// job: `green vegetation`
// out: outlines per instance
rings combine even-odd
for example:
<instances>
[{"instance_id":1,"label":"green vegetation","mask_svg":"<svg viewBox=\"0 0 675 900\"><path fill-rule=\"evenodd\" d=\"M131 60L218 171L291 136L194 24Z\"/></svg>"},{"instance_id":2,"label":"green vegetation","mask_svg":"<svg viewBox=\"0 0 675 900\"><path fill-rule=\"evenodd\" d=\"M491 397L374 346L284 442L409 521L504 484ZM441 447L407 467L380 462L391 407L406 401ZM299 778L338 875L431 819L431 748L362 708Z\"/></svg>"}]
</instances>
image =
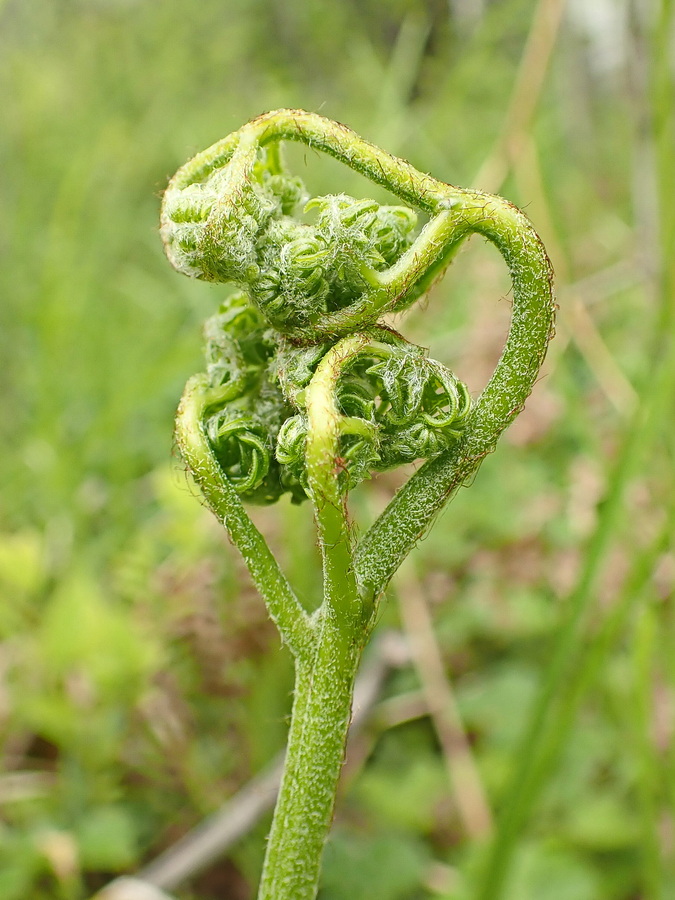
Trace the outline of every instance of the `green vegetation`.
<instances>
[{"instance_id":1,"label":"green vegetation","mask_svg":"<svg viewBox=\"0 0 675 900\"><path fill-rule=\"evenodd\" d=\"M631 4L630 28L619 17L596 28L576 3L558 26L559 2L519 0L471 5L422 3L322 3L166 4L130 0L6 1L0 6L0 82L3 100L0 254L3 464L0 515L0 705L3 770L0 776L0 897L83 900L119 873L133 873L220 805L266 765L285 744L293 665L232 547L195 494L170 446L175 408L187 375L202 368L199 329L230 290L174 276L162 254L156 226L161 191L183 160L265 109L302 106L347 123L365 137L452 184L501 193L528 212L553 258L560 304L559 332L527 408L466 491L460 491L388 591L378 624L423 635L413 598L434 618L435 636L424 657L438 653L452 690L435 709L430 674L417 657L393 673L348 759L319 898L486 900L658 900L674 895L673 808L673 449L675 231L673 145L672 3ZM510 288L499 256L475 237L422 306L406 313L404 333L479 393L494 366L506 332ZM322 591L309 509L286 498L253 513L303 603L314 604ZM222 859L170 892L182 900L253 896L270 820L260 820ZM315 197L336 192L397 202L316 152L297 146L288 159ZM400 479L385 471L354 491L354 511L362 535L389 500ZM467 759L442 732L455 706L489 815L474 822L467 778L448 779Z\"/></svg>"}]
</instances>

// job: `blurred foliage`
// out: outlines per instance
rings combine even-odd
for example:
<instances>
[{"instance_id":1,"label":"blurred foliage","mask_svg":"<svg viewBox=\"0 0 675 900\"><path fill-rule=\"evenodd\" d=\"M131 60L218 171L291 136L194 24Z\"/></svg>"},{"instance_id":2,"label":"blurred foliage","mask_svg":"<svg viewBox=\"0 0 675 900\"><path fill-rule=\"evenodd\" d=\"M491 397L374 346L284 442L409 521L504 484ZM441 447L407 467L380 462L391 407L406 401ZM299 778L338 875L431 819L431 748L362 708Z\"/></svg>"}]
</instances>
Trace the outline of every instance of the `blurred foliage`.
<instances>
[{"instance_id":1,"label":"blurred foliage","mask_svg":"<svg viewBox=\"0 0 675 900\"><path fill-rule=\"evenodd\" d=\"M0 332L3 463L0 473L0 897L81 900L117 873L135 870L215 809L283 747L292 669L238 558L201 506L172 453L172 417L185 380L200 367L200 326L218 305L222 290L175 276L163 258L157 232L158 195L178 164L265 109L298 105L347 122L364 136L441 178L469 187L499 139L529 30L542 3L420 0L262 0L161 3L156 0L5 0L0 5L0 167ZM527 726L575 597L584 614L567 645L568 676L553 678L554 714L543 736L539 782L508 852L508 900L657 900L675 897L674 822L673 488L671 286L675 286L672 218L657 193L673 180L666 146L672 135L672 68L650 70L649 29L660 3L568 3L540 102L502 192L527 210L553 253L563 318L542 382L500 448L415 552L420 578L482 780L498 818L508 810ZM369 748L358 771L349 771L326 859L322 900L472 899L488 850L465 836L432 725L422 714L369 729ZM508 311L508 283L496 255L474 242L404 329L478 391L498 354ZM256 514L307 606L315 604L320 582L307 511L284 503ZM260 864L265 828L262 822L223 862L175 893L180 898L250 897ZM371 192L333 162L294 148L289 156L313 191ZM354 512L363 527L399 483L389 474L354 493ZM418 692L418 677L409 666L390 679L386 704ZM397 604L390 602L382 618L398 628ZM641 420L633 411L634 388L647 411Z\"/></svg>"}]
</instances>

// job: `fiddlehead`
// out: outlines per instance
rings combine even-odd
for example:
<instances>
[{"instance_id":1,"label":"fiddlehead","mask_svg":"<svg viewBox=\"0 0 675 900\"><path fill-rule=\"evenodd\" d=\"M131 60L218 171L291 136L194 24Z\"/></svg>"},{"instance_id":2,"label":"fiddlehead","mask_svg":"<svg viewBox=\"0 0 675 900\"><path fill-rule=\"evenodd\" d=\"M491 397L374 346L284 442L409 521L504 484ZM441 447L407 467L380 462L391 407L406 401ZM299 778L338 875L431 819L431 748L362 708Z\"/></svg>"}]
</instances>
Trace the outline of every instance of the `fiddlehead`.
<instances>
[{"instance_id":1,"label":"fiddlehead","mask_svg":"<svg viewBox=\"0 0 675 900\"><path fill-rule=\"evenodd\" d=\"M191 160L174 175L164 196L160 226L167 255L179 272L209 281L232 282L238 289L206 327L206 373L189 380L177 417L177 442L207 501L242 552L279 628L296 656L298 674L285 777L271 832L259 897L263 900L311 900L316 894L320 853L328 830L350 714L351 688L360 653L375 618L376 599L395 570L457 487L467 481L526 402L552 335L554 307L550 266L542 244L524 214L501 198L444 184L366 142L344 126L300 110L281 110L260 116ZM474 403L466 386L424 351L380 323L384 313L402 311L422 295L447 266L463 240L476 232L497 246L512 276L513 313L505 348L492 378ZM285 492L296 502L309 497L314 507L324 568L324 602L312 617L307 616L240 501L271 503ZM288 139L329 154L393 193L405 206L388 206L339 194L309 199L302 183L283 168L279 144ZM346 513L346 492L372 474L414 460L426 460L355 548ZM418 232L413 206L429 218Z\"/></svg>"},{"instance_id":2,"label":"fiddlehead","mask_svg":"<svg viewBox=\"0 0 675 900\"><path fill-rule=\"evenodd\" d=\"M341 380L339 414L359 425L356 434L343 429L331 468L345 490L369 475L413 458L439 459L436 492L430 505L424 475L415 478L407 492L409 529L395 516L396 504L368 536L358 560L364 560L369 546L381 543L377 574L358 562L371 591L378 591L437 509L478 464L522 406L532 386L552 332L553 304L548 259L526 216L500 198L443 184L362 140L344 126L302 111L283 110L263 115L194 158L174 175L166 192L162 212L162 235L170 261L182 272L202 279L234 282L242 291L235 303L246 306L260 344L257 360L240 364L241 351L222 338L222 359L209 359L209 368L232 365L247 387L234 397L234 387L224 390L222 408L213 410L207 432L226 474L245 499L270 503L286 490L298 501L308 492L302 455L307 423L303 394L320 361L339 337L374 327L385 312L403 309L421 295L448 264L461 242L472 233L480 233L497 246L512 272L514 298L512 323L503 358L471 413L467 394L449 373L418 350L379 331L380 349L351 362ZM408 206L386 206L340 194L310 199L300 180L284 170L279 150L282 140L296 140L333 155L431 217L416 235L416 213ZM403 417L403 397L412 401L413 416ZM227 333L231 322L225 315L214 327ZM392 530L399 536L397 549L389 538Z\"/></svg>"}]
</instances>

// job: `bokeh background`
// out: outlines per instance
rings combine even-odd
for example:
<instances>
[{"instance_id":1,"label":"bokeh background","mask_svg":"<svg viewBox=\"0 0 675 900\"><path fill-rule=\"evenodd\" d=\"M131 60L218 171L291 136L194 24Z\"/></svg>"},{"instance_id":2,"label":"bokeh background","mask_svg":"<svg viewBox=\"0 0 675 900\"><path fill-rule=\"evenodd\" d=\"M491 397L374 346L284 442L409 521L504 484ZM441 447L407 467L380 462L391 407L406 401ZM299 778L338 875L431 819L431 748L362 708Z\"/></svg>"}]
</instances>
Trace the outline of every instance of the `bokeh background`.
<instances>
[{"instance_id":1,"label":"bokeh background","mask_svg":"<svg viewBox=\"0 0 675 900\"><path fill-rule=\"evenodd\" d=\"M557 275L560 323L543 374L526 409L468 489L458 495L389 591L380 629L402 633L417 651L392 672L348 758L320 900L660 900L675 897L674 614L675 169L674 20L672 0L415 0L5 0L0 3L0 378L2 454L0 520L0 896L6 900L83 900L119 874L137 871L226 801L283 748L292 681L291 665L237 555L190 487L172 445L172 417L185 380L201 367L200 328L226 289L193 282L173 272L162 255L157 226L159 199L167 179L187 158L265 110L288 105L322 112L445 181L501 192L527 211L549 249ZM498 355L509 313L509 284L498 254L475 238L421 308L398 324L479 391ZM211 865L170 890L180 900L253 897L270 817L263 817ZM285 504L254 513L308 604L320 591L309 511ZM371 193L368 185L336 164L296 148L288 155L313 192ZM393 493L398 478L378 477L354 496L354 516L364 525Z\"/></svg>"}]
</instances>

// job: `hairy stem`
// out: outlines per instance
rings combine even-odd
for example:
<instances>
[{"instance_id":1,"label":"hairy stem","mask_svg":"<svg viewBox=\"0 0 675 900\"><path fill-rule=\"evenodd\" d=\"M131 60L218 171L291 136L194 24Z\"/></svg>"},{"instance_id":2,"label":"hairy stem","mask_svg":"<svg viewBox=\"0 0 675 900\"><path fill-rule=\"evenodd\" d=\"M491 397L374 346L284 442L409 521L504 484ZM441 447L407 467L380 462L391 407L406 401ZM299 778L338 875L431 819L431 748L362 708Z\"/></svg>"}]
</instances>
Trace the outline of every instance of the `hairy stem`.
<instances>
[{"instance_id":1,"label":"hairy stem","mask_svg":"<svg viewBox=\"0 0 675 900\"><path fill-rule=\"evenodd\" d=\"M354 568L352 543L346 512L346 500L339 488L337 463L341 425L345 417L340 414L335 398L336 385L344 365L372 340L369 334L359 333L342 339L323 358L307 389L307 407L309 424L306 453L308 479L319 535L324 567L324 597L326 602L345 625L352 626L362 619L362 610Z\"/></svg>"},{"instance_id":2,"label":"hairy stem","mask_svg":"<svg viewBox=\"0 0 675 900\"><path fill-rule=\"evenodd\" d=\"M317 893L322 852L331 825L338 781L343 761L351 711L354 680L362 649L359 632L351 633L328 606L321 610L318 643L315 655L309 660L299 660L297 664L295 694L284 773L270 833L258 900L313 900Z\"/></svg>"},{"instance_id":3,"label":"hairy stem","mask_svg":"<svg viewBox=\"0 0 675 900\"><path fill-rule=\"evenodd\" d=\"M357 573L367 596L376 597L384 588L398 567L457 489L469 480L485 457L494 449L501 434L521 410L533 387L553 331L555 305L553 296L551 266L542 244L526 217L504 199L474 193L472 204L461 207L466 220L465 230L479 232L498 247L510 268L513 288L513 303L511 323L504 350L493 375L474 406L459 444L425 464L403 487L361 541L356 554Z\"/></svg>"},{"instance_id":4,"label":"hairy stem","mask_svg":"<svg viewBox=\"0 0 675 900\"><path fill-rule=\"evenodd\" d=\"M210 406L219 401L218 392L209 388L205 376L195 375L188 382L180 403L176 419L176 439L187 466L200 488L209 507L226 528L230 537L241 553L257 588L267 605L271 616L284 640L296 656L310 652L316 640L310 620L279 567L265 540L247 514L236 492L220 468L204 432L204 417Z\"/></svg>"}]
</instances>

